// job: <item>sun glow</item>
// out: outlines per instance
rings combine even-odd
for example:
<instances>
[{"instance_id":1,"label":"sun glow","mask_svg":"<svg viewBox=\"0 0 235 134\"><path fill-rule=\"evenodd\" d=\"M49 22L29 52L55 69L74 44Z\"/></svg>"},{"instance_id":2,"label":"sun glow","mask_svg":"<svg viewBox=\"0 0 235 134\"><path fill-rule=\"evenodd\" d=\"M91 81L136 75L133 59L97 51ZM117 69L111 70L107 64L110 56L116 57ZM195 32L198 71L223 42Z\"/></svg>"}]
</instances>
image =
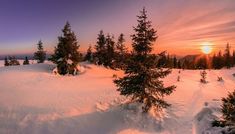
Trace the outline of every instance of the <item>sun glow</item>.
<instances>
[{"instance_id":1,"label":"sun glow","mask_svg":"<svg viewBox=\"0 0 235 134\"><path fill-rule=\"evenodd\" d=\"M205 43L202 43L201 47L201 51L205 54L210 54L211 53L213 48L212 47L213 44L208 42L203 42Z\"/></svg>"}]
</instances>

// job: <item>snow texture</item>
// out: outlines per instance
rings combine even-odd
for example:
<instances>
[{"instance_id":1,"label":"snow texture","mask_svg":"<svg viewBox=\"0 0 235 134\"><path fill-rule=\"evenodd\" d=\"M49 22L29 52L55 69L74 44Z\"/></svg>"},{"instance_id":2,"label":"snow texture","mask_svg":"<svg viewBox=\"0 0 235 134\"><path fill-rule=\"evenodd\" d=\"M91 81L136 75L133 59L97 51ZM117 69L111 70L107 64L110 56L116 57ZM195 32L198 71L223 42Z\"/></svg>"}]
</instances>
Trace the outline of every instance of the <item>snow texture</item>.
<instances>
[{"instance_id":1,"label":"snow texture","mask_svg":"<svg viewBox=\"0 0 235 134\"><path fill-rule=\"evenodd\" d=\"M176 91L165 99L172 104L169 108L165 109L162 116L156 117L142 113L141 108L139 104L126 104L126 99L120 95L112 81L114 75L118 77L123 75L123 71L116 71L85 63L81 64L80 68L81 74L74 76L66 76L54 75L52 72L55 67L52 63L48 62L41 64L24 65L18 66L3 67L4 61L0 61L0 134L203 134L219 134L222 128L211 128L211 121L220 117L220 113L221 97L227 96L228 91L232 91L235 86L235 77L231 76L235 72L235 68L229 70L225 69L219 70L207 70L207 79L208 83L204 84L200 83L200 70L185 70L180 73L180 81L177 80L179 70L175 70L163 81L167 85L177 85ZM223 81L217 81L217 76L223 77Z\"/></svg>"}]
</instances>

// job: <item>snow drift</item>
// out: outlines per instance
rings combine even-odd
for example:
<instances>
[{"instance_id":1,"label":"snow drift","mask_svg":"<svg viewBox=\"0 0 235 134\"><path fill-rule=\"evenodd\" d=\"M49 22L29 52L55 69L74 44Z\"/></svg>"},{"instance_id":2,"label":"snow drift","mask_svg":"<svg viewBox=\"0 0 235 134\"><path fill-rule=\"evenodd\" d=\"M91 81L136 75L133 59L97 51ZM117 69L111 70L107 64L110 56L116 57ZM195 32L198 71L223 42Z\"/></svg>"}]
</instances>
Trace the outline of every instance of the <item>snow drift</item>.
<instances>
[{"instance_id":1,"label":"snow drift","mask_svg":"<svg viewBox=\"0 0 235 134\"><path fill-rule=\"evenodd\" d=\"M56 66L48 62L43 64L37 64L21 66L0 67L0 133L3 134L86 134L171 134L200 134L202 133L215 134L220 132L221 128L212 128L210 122L221 115L220 111L221 97L226 96L228 91L232 91L235 86L235 78L231 75L235 72L234 68L229 70L225 69L221 70L207 70L207 84L200 83L200 70L186 70L179 73L177 69L172 72L164 81L166 85L177 85L176 91L165 99L173 105L164 111L163 116L158 118L148 115L142 114L139 104L135 104L125 105L125 98L119 95L113 82L114 74L118 76L122 76L124 72L107 69L103 67L83 63L83 73L76 76L63 76L55 75L51 72ZM224 81L220 82L217 81L217 76L222 77ZM176 81L178 76L180 76L180 82Z\"/></svg>"}]
</instances>

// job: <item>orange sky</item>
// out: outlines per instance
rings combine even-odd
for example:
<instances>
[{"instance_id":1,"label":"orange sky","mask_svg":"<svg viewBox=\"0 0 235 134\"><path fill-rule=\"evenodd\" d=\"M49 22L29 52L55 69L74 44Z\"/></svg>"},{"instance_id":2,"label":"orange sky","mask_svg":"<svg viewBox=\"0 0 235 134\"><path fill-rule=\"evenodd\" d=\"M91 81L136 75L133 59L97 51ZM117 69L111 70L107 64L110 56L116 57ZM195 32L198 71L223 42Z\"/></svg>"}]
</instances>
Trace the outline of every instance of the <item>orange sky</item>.
<instances>
[{"instance_id":1,"label":"orange sky","mask_svg":"<svg viewBox=\"0 0 235 134\"><path fill-rule=\"evenodd\" d=\"M63 8L63 4L68 4L64 11L60 7L57 12L40 13L34 11L35 8L30 8L26 13L31 12L33 15L37 13L37 18L39 18L41 23L39 24L30 20L28 25L22 25L18 26L19 21L23 21L26 16L15 16L16 18L21 17L22 19L13 21L7 18L5 23L9 24L8 29L12 29L11 32L0 31L0 54L32 53L36 48L36 44L40 38L43 42L45 48L48 52L52 52L57 43L57 37L61 34L61 30L67 20L71 23L72 27L76 34L80 45L81 51L85 51L90 44L94 46L96 42L97 35L101 29L106 33L113 34L116 40L119 33L124 33L128 46L131 47L131 40L130 35L133 34L133 26L137 25L136 16L143 7L147 9L149 18L152 22L153 27L157 30L157 34L159 37L156 42L153 51L157 53L166 50L172 54L180 55L197 54L201 54L200 45L204 42L212 42L214 51L223 50L227 42L229 42L233 50L235 46L235 5L233 0L151 0L117 0L113 2L105 0L101 0L98 4L88 0L86 3L77 1L76 3L60 3ZM36 7L42 10L46 10L46 3L40 7ZM56 10L54 4L50 4L51 11ZM57 18L53 17L60 12ZM28 8L21 3L23 8ZM7 41L7 37L11 37ZM12 9L12 12L17 12ZM20 22L24 24L25 22Z\"/></svg>"}]
</instances>

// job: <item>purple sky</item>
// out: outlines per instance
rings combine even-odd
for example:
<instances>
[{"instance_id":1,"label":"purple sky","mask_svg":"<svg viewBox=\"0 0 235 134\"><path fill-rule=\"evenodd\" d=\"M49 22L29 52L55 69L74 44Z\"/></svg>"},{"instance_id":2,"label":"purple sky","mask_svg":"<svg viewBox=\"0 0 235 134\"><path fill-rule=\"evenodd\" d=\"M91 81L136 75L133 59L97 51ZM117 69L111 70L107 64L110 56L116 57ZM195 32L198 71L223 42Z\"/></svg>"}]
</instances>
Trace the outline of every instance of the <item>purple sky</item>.
<instances>
[{"instance_id":1,"label":"purple sky","mask_svg":"<svg viewBox=\"0 0 235 134\"><path fill-rule=\"evenodd\" d=\"M0 55L9 54L15 54L32 53L36 48L36 44L40 39L43 41L45 48L48 52L52 52L53 49L57 42L57 38L61 33L61 31L66 21L70 22L81 46L81 50L85 50L89 44L95 44L99 30L103 29L105 33L114 34L116 38L120 33L124 33L127 41L128 46L131 43L130 36L133 32L132 27L136 25L136 15L138 15L140 10L145 6L148 12L149 17L153 23L154 28L159 31L158 32L159 37L156 43L155 52L167 50L171 53L180 55L200 53L200 45L204 42L210 42L213 44L214 50L222 49L228 41L234 48L235 40L235 2L232 0L0 0Z\"/></svg>"}]
</instances>

